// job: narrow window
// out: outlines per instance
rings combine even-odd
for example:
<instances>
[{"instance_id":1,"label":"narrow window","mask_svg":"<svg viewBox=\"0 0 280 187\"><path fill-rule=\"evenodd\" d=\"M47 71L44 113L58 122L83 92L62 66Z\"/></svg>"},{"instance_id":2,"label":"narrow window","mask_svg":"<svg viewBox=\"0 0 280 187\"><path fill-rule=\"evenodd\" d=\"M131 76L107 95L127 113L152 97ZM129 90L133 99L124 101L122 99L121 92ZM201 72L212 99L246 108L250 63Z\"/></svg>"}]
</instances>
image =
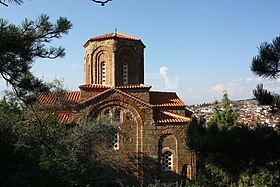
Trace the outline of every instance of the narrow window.
<instances>
[{"instance_id":1,"label":"narrow window","mask_svg":"<svg viewBox=\"0 0 280 187\"><path fill-rule=\"evenodd\" d=\"M119 148L119 133L117 133L119 132L115 133L112 141L111 147L116 150L120 149Z\"/></svg>"},{"instance_id":2,"label":"narrow window","mask_svg":"<svg viewBox=\"0 0 280 187\"><path fill-rule=\"evenodd\" d=\"M119 124L121 119L121 112L122 111L119 110L115 111L115 112L114 116L117 123Z\"/></svg>"},{"instance_id":3,"label":"narrow window","mask_svg":"<svg viewBox=\"0 0 280 187\"><path fill-rule=\"evenodd\" d=\"M119 132L116 132L114 135L112 145L111 144L112 148L114 148L116 150L120 149L119 148ZM118 127L119 127L121 119L121 110L116 110L114 114L114 119L116 122Z\"/></svg>"},{"instance_id":4,"label":"narrow window","mask_svg":"<svg viewBox=\"0 0 280 187\"><path fill-rule=\"evenodd\" d=\"M123 82L125 85L128 84L128 63L126 62L124 62L123 67Z\"/></svg>"},{"instance_id":5,"label":"narrow window","mask_svg":"<svg viewBox=\"0 0 280 187\"><path fill-rule=\"evenodd\" d=\"M101 84L104 85L105 85L106 81L106 67L105 62L102 62L101 65Z\"/></svg>"},{"instance_id":6,"label":"narrow window","mask_svg":"<svg viewBox=\"0 0 280 187\"><path fill-rule=\"evenodd\" d=\"M173 156L171 152L169 151L165 151L162 155L162 171L172 171L173 163Z\"/></svg>"}]
</instances>

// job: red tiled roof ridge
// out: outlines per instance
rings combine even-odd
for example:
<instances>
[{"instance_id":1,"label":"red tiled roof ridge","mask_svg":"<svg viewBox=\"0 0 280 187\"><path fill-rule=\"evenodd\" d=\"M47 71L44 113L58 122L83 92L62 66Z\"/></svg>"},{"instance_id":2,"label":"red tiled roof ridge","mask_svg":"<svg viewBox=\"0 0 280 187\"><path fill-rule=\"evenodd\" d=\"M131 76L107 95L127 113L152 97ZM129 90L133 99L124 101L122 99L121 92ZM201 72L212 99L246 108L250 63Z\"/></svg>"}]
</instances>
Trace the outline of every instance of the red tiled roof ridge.
<instances>
[{"instance_id":1,"label":"red tiled roof ridge","mask_svg":"<svg viewBox=\"0 0 280 187\"><path fill-rule=\"evenodd\" d=\"M88 40L84 45L84 47L86 47L90 41L95 41L107 39L113 39L114 37L123 39L132 40L137 40L135 41L139 40L140 42L140 39L136 37L130 36L129 35L118 32L112 32L114 33L110 33L94 37L93 37L89 39Z\"/></svg>"},{"instance_id":2,"label":"red tiled roof ridge","mask_svg":"<svg viewBox=\"0 0 280 187\"><path fill-rule=\"evenodd\" d=\"M111 88L111 86L104 85L98 84L83 84L85 85L80 85L79 87L81 90L86 89L103 88L106 89L107 88Z\"/></svg>"},{"instance_id":3,"label":"red tiled roof ridge","mask_svg":"<svg viewBox=\"0 0 280 187\"><path fill-rule=\"evenodd\" d=\"M165 110L161 110L159 111L165 114L167 114L174 117L178 117L183 119L187 119L187 120L191 119L191 118L177 114L170 111Z\"/></svg>"},{"instance_id":4,"label":"red tiled roof ridge","mask_svg":"<svg viewBox=\"0 0 280 187\"><path fill-rule=\"evenodd\" d=\"M142 84L139 84L135 85L126 85L116 86L117 89L131 89L146 88L151 88L151 86L149 85Z\"/></svg>"},{"instance_id":5,"label":"red tiled roof ridge","mask_svg":"<svg viewBox=\"0 0 280 187\"><path fill-rule=\"evenodd\" d=\"M191 121L192 119L188 117L182 116L166 110L160 110L158 111L154 111L154 118L155 122L160 124L161 123L186 123ZM169 118L166 118L166 116L169 116Z\"/></svg>"}]
</instances>

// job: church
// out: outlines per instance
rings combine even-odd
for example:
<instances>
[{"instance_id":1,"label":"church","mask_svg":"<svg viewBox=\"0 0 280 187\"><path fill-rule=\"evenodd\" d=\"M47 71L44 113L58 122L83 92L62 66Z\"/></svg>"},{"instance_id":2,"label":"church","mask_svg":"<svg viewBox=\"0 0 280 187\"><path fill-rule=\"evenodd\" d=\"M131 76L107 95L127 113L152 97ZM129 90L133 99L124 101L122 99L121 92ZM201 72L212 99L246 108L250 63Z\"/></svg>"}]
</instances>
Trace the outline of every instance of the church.
<instances>
[{"instance_id":1,"label":"church","mask_svg":"<svg viewBox=\"0 0 280 187\"><path fill-rule=\"evenodd\" d=\"M145 46L139 38L116 32L90 38L84 45L84 84L79 86L80 91L69 92L65 93L67 100L78 103L77 109L70 111L60 111L59 119L60 123L70 123L76 118L86 118L90 117L100 120L108 117L117 119L119 128L121 132L115 135L108 151L112 151L112 156L117 155L126 161L121 165L126 166L127 170L133 167L136 169L130 174L135 176L140 184L152 181L156 178L162 181L175 180L180 179L182 176L189 180L195 180L196 166L196 159L195 152L186 146L186 135L187 125L191 120L192 112L186 108L186 104L179 98L175 92L170 92L150 91L151 86L144 84L144 52ZM48 98L41 94L39 101L45 102ZM128 159L131 155L135 155L135 159Z\"/></svg>"}]
</instances>

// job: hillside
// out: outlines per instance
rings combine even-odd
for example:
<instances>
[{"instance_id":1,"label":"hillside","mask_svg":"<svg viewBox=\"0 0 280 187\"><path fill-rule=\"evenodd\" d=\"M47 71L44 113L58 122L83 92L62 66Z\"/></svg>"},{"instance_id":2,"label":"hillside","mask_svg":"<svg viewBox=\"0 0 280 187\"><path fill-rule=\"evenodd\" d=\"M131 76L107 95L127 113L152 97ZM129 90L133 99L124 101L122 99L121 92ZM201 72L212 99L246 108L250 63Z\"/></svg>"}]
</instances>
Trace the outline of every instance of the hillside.
<instances>
[{"instance_id":1,"label":"hillside","mask_svg":"<svg viewBox=\"0 0 280 187\"><path fill-rule=\"evenodd\" d=\"M257 101L253 99L244 99L246 100L231 101L231 107L239 112L240 116L240 120L239 118L240 123L246 124L251 126L255 126L257 124L266 124L275 128L279 126L280 124L280 115L279 113L275 114L272 114L269 106L260 105L259 106ZM203 117L207 120L206 121L210 119L212 115L213 111L213 103L202 103L204 104L192 105L188 107L193 111L196 116Z\"/></svg>"}]
</instances>

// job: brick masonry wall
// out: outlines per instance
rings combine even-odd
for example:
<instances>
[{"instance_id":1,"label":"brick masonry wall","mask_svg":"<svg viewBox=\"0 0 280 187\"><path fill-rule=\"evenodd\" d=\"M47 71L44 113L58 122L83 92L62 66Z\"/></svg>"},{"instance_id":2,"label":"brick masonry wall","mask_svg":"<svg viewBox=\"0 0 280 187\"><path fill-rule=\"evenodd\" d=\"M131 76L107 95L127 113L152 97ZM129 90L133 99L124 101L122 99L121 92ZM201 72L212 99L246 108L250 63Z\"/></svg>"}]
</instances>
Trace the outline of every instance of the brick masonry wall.
<instances>
[{"instance_id":1,"label":"brick masonry wall","mask_svg":"<svg viewBox=\"0 0 280 187\"><path fill-rule=\"evenodd\" d=\"M121 110L121 119L120 126L121 132L119 140L119 150L115 150L115 154L110 154L108 160L116 160L117 158L122 162L121 166L127 169L127 168L131 167L131 172L138 181L145 183L153 182L155 178L163 180L179 180L183 166L188 165L189 166L188 177L190 179L195 179L195 169L196 165L194 153L186 147L185 141L186 141L186 125L178 125L158 126L153 123L153 109L135 102L129 98L114 92L105 95L97 100L94 100L86 105L80 111L80 115L89 116L94 116L97 118L101 119L102 115L107 108L113 111ZM168 149L173 151L173 172L163 172L161 169L161 161L162 151ZM165 138L164 141L161 139Z\"/></svg>"},{"instance_id":2,"label":"brick masonry wall","mask_svg":"<svg viewBox=\"0 0 280 187\"><path fill-rule=\"evenodd\" d=\"M100 63L105 61L106 67L106 85L113 86L118 86L123 85L123 63L126 62L128 63L128 84L144 84L144 47L141 41L129 41L121 39L111 39L109 40L97 41L93 41L85 48L84 53L84 84L101 84L101 68Z\"/></svg>"},{"instance_id":3,"label":"brick masonry wall","mask_svg":"<svg viewBox=\"0 0 280 187\"><path fill-rule=\"evenodd\" d=\"M168 180L180 180L182 170L186 167L188 171L186 176L190 179L195 179L196 158L194 153L186 147L186 125L177 124L161 126L155 124L153 118L153 108L149 105L141 101L149 103L149 90L121 90L130 94L134 97L129 96L113 90L105 93L97 97L93 98L104 90L95 90L86 91L81 90L81 101L88 101L79 107L75 117L82 122L87 118L94 118L100 120L104 118L106 111L109 111L112 116L118 111L120 111L120 116L119 127L120 131L119 138L119 146L117 150L109 149L107 145L95 145L94 149L99 151L101 157L114 167L122 168L122 174L128 176L135 181L135 185L152 183L155 179ZM125 61L128 65L128 84L134 84L138 85L144 83L144 49L145 47L141 41L128 40L117 38L112 39L93 41L85 47L84 54L84 84L102 84L101 77L102 74L101 63L105 61L106 67L106 85L111 86L119 86L123 85L123 64ZM171 151L173 158L172 171L162 171L161 161L163 151ZM175 107L171 111L184 117L187 113L184 107ZM169 108L162 107L163 110L170 110ZM137 102L136 97L142 100Z\"/></svg>"}]
</instances>

